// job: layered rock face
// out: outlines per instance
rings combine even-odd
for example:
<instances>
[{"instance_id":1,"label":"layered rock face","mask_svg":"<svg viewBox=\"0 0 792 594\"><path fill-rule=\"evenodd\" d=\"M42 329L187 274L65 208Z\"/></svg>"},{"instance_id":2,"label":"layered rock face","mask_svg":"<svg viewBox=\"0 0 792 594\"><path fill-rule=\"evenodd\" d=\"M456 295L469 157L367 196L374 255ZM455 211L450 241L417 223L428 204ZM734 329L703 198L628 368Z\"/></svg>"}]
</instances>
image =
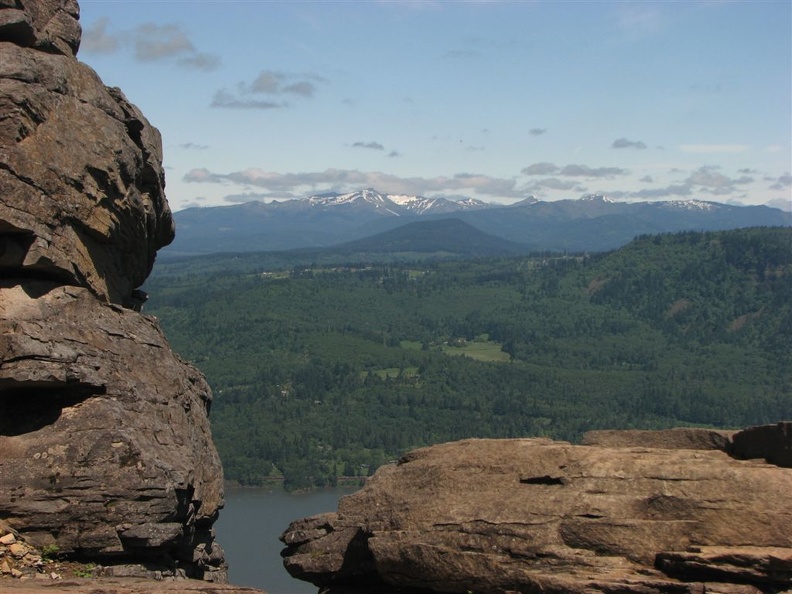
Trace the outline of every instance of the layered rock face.
<instances>
[{"instance_id":1,"label":"layered rock face","mask_svg":"<svg viewBox=\"0 0 792 594\"><path fill-rule=\"evenodd\" d=\"M57 547L58 552L116 565L117 573L136 573L133 566L148 565L152 575L184 575L222 580L225 574L222 550L213 540L212 525L222 504L222 471L206 419L212 394L200 373L173 354L154 320L134 311L140 299L137 289L149 274L157 249L172 241L173 221L165 198L160 135L119 90L105 87L94 72L75 58L80 36L78 4L71 0L0 0L0 518L27 542Z\"/></svg>"},{"instance_id":2,"label":"layered rock face","mask_svg":"<svg viewBox=\"0 0 792 594\"><path fill-rule=\"evenodd\" d=\"M56 280L62 284L86 287L102 300L132 306L134 289L143 283L152 268L156 250L172 241L174 230L172 216L165 200L160 135L118 89L107 88L90 68L76 60L72 52L80 42L76 3L65 0L0 0L0 215L0 268L6 277L23 271L26 276Z\"/></svg>"},{"instance_id":3,"label":"layered rock face","mask_svg":"<svg viewBox=\"0 0 792 594\"><path fill-rule=\"evenodd\" d=\"M696 430L652 432L598 432L587 435L585 446L543 439L469 440L412 451L396 465L381 468L362 490L340 500L338 512L295 521L283 535L285 564L290 574L323 587L325 592L474 593L478 594L533 593L737 593L780 592L792 588L792 468L776 465L777 454L792 451L792 422L734 434Z\"/></svg>"}]
</instances>

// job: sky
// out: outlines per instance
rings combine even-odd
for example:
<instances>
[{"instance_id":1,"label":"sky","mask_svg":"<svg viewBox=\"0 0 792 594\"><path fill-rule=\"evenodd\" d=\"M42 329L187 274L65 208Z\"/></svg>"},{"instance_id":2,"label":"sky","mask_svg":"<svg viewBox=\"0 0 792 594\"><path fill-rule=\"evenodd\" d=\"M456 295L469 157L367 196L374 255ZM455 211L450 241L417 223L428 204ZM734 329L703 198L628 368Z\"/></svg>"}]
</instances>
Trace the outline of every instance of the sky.
<instances>
[{"instance_id":1,"label":"sky","mask_svg":"<svg viewBox=\"0 0 792 594\"><path fill-rule=\"evenodd\" d=\"M509 204L533 196L541 200L570 199L595 192L620 201L697 199L739 204L766 204L792 210L792 0L702 1L521 1L81 0L82 44L77 58L94 68L107 85L120 87L162 133L167 197L172 209L300 198L327 191L352 191L370 187L385 193L479 199L487 202Z\"/></svg>"}]
</instances>

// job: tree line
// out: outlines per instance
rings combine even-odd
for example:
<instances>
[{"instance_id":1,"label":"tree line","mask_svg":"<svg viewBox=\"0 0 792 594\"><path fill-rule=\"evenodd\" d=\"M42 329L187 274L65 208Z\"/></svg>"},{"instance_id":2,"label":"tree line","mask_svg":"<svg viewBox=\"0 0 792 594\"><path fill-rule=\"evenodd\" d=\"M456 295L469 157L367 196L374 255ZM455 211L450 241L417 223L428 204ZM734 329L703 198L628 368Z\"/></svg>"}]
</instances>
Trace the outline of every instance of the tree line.
<instances>
[{"instance_id":1,"label":"tree line","mask_svg":"<svg viewBox=\"0 0 792 594\"><path fill-rule=\"evenodd\" d=\"M545 436L575 441L587 430L603 428L660 428L682 425L737 427L792 418L792 229L760 228L721 232L693 232L641 237L617 251L603 254L540 254L520 257L390 263L358 262L329 267L305 265L226 272L195 260L153 275L146 287L151 296L146 312L157 316L174 348L204 371L216 395L210 417L227 478L249 486L282 479L288 489L310 488L362 477L411 448L460 438Z\"/></svg>"}]
</instances>

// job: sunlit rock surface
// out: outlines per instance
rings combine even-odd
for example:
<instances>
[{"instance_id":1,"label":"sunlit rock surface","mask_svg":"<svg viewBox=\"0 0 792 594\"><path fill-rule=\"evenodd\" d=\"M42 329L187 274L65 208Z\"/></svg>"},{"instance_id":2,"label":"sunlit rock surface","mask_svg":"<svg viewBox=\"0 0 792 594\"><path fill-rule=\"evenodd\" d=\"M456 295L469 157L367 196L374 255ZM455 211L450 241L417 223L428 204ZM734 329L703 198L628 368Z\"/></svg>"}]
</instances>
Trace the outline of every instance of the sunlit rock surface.
<instances>
[{"instance_id":1,"label":"sunlit rock surface","mask_svg":"<svg viewBox=\"0 0 792 594\"><path fill-rule=\"evenodd\" d=\"M145 297L137 290L151 270L157 249L170 242L175 231L164 193L160 135L118 89L106 88L95 73L75 58L80 36L78 4L70 0L0 0L0 519L28 544L58 548L59 554L101 562L112 572L152 577L187 576L222 582L226 576L223 551L214 541L212 526L223 503L221 466L211 436L207 415L212 395L201 374L173 353L154 320L135 311Z\"/></svg>"},{"instance_id":2,"label":"sunlit rock surface","mask_svg":"<svg viewBox=\"0 0 792 594\"><path fill-rule=\"evenodd\" d=\"M734 433L691 430L652 432L598 432L588 435L584 446L542 439L468 440L425 448L407 454L398 464L381 468L362 490L341 500L337 512L293 522L284 534L284 563L291 574L335 592L582 593L610 592L631 593L777 592L792 589L792 469L772 462L792 445L792 422Z\"/></svg>"},{"instance_id":3,"label":"sunlit rock surface","mask_svg":"<svg viewBox=\"0 0 792 594\"><path fill-rule=\"evenodd\" d=\"M77 10L74 2L43 0L19 2L0 0L0 268L6 278L14 274L47 279L88 288L100 299L129 306L134 305L133 290L141 285L151 270L157 249L171 242L174 232L172 217L164 195L164 177L160 135L118 89L105 87L94 71L65 50L78 44L71 36L79 33L79 27L71 14ZM26 14L36 37L32 41L6 22Z\"/></svg>"}]
</instances>

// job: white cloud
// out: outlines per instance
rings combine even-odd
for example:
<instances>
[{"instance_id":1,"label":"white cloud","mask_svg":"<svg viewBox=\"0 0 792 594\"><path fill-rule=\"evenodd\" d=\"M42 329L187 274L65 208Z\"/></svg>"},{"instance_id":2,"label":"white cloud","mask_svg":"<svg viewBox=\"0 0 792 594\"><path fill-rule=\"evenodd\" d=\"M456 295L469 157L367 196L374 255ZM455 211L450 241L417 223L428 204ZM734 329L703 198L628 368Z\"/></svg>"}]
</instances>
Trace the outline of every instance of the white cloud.
<instances>
[{"instance_id":1,"label":"white cloud","mask_svg":"<svg viewBox=\"0 0 792 594\"><path fill-rule=\"evenodd\" d=\"M520 171L525 175L547 175L556 173L560 168L554 164L546 162L538 162L524 168Z\"/></svg>"},{"instance_id":2,"label":"white cloud","mask_svg":"<svg viewBox=\"0 0 792 594\"><path fill-rule=\"evenodd\" d=\"M355 170L329 169L318 172L285 173L269 172L256 168L251 168L226 174L216 173L203 168L190 170L183 178L184 182L223 184L236 184L249 187L262 188L270 192L298 192L304 189L311 191L345 190L363 187L374 187L383 192L422 195L429 193L466 190L490 196L510 198L521 197L515 190L516 181L512 179L496 178L481 174L467 173L459 173L449 177L441 176L431 178L415 177L405 178L381 172L367 172Z\"/></svg>"},{"instance_id":3,"label":"white cloud","mask_svg":"<svg viewBox=\"0 0 792 594\"><path fill-rule=\"evenodd\" d=\"M134 39L135 57L141 61L152 61L177 56L189 55L195 52L194 46L180 26L175 24L167 24L161 25L154 23L144 23L134 30Z\"/></svg>"},{"instance_id":4,"label":"white cloud","mask_svg":"<svg viewBox=\"0 0 792 594\"><path fill-rule=\"evenodd\" d=\"M291 94L306 97L312 97L316 90L315 82L325 82L324 78L311 74L300 74L265 70L260 72L254 81L248 85L243 83L240 86L240 90L245 93L251 93L275 95Z\"/></svg>"},{"instance_id":5,"label":"white cloud","mask_svg":"<svg viewBox=\"0 0 792 594\"><path fill-rule=\"evenodd\" d=\"M242 109L271 109L284 107L285 104L269 101L253 99L242 99L230 93L226 89L222 89L216 92L210 106L217 108Z\"/></svg>"},{"instance_id":6,"label":"white cloud","mask_svg":"<svg viewBox=\"0 0 792 594\"><path fill-rule=\"evenodd\" d=\"M586 165L574 164L569 164L561 168L552 163L540 162L528 166L522 169L521 173L525 175L555 175L577 177L609 177L617 175L624 175L629 172L625 169L614 167L601 167L593 168Z\"/></svg>"},{"instance_id":7,"label":"white cloud","mask_svg":"<svg viewBox=\"0 0 792 594\"><path fill-rule=\"evenodd\" d=\"M134 29L119 31L115 36L108 33L109 20L101 17L83 32L81 46L81 50L90 53L111 53L123 48L132 48L135 59L142 62L150 62L164 60L174 60L179 66L205 71L214 70L220 66L221 61L219 56L198 51L186 32L177 24L143 23Z\"/></svg>"},{"instance_id":8,"label":"white cloud","mask_svg":"<svg viewBox=\"0 0 792 594\"><path fill-rule=\"evenodd\" d=\"M221 63L221 59L215 55L195 52L191 55L186 56L178 60L179 65L198 70L209 71L217 69Z\"/></svg>"},{"instance_id":9,"label":"white cloud","mask_svg":"<svg viewBox=\"0 0 792 594\"><path fill-rule=\"evenodd\" d=\"M648 147L643 141L633 141L623 137L613 141L611 148L618 149L626 148L645 149Z\"/></svg>"},{"instance_id":10,"label":"white cloud","mask_svg":"<svg viewBox=\"0 0 792 594\"><path fill-rule=\"evenodd\" d=\"M113 53L119 49L120 43L118 38L108 34L107 29L110 21L107 17L96 20L91 26L82 31L80 50L89 53Z\"/></svg>"},{"instance_id":11,"label":"white cloud","mask_svg":"<svg viewBox=\"0 0 792 594\"><path fill-rule=\"evenodd\" d=\"M573 189L579 192L585 192L587 188L580 186L578 182L573 180L560 180L553 177L535 181L522 188L522 191L533 193L540 193L543 189L568 191Z\"/></svg>"},{"instance_id":12,"label":"white cloud","mask_svg":"<svg viewBox=\"0 0 792 594\"><path fill-rule=\"evenodd\" d=\"M690 175L687 182L693 185L705 186L715 188L733 185L733 181L731 179L717 171L718 167L710 166L705 166L699 168Z\"/></svg>"},{"instance_id":13,"label":"white cloud","mask_svg":"<svg viewBox=\"0 0 792 594\"><path fill-rule=\"evenodd\" d=\"M780 176L776 179L770 180L775 182L768 188L775 190L783 190L792 187L792 176L788 174Z\"/></svg>"},{"instance_id":14,"label":"white cloud","mask_svg":"<svg viewBox=\"0 0 792 594\"><path fill-rule=\"evenodd\" d=\"M594 168L584 165L570 164L561 169L557 175L568 176L593 177L608 177L616 175L623 175L629 172L625 169L614 167L602 167Z\"/></svg>"},{"instance_id":15,"label":"white cloud","mask_svg":"<svg viewBox=\"0 0 792 594\"><path fill-rule=\"evenodd\" d=\"M242 82L238 84L236 94L230 92L224 88L217 91L210 107L244 109L268 109L285 107L290 104L281 100L276 102L275 98L282 98L286 96L297 96L305 98L312 98L316 91L316 83L325 82L325 78L312 74L303 74L264 70L263 69L251 83ZM269 97L268 99L253 99L250 95L263 95Z\"/></svg>"},{"instance_id":16,"label":"white cloud","mask_svg":"<svg viewBox=\"0 0 792 594\"><path fill-rule=\"evenodd\" d=\"M358 141L354 143L353 142L352 147L357 148L363 148L375 150L384 150L384 146L377 142L373 141L369 142Z\"/></svg>"}]
</instances>

